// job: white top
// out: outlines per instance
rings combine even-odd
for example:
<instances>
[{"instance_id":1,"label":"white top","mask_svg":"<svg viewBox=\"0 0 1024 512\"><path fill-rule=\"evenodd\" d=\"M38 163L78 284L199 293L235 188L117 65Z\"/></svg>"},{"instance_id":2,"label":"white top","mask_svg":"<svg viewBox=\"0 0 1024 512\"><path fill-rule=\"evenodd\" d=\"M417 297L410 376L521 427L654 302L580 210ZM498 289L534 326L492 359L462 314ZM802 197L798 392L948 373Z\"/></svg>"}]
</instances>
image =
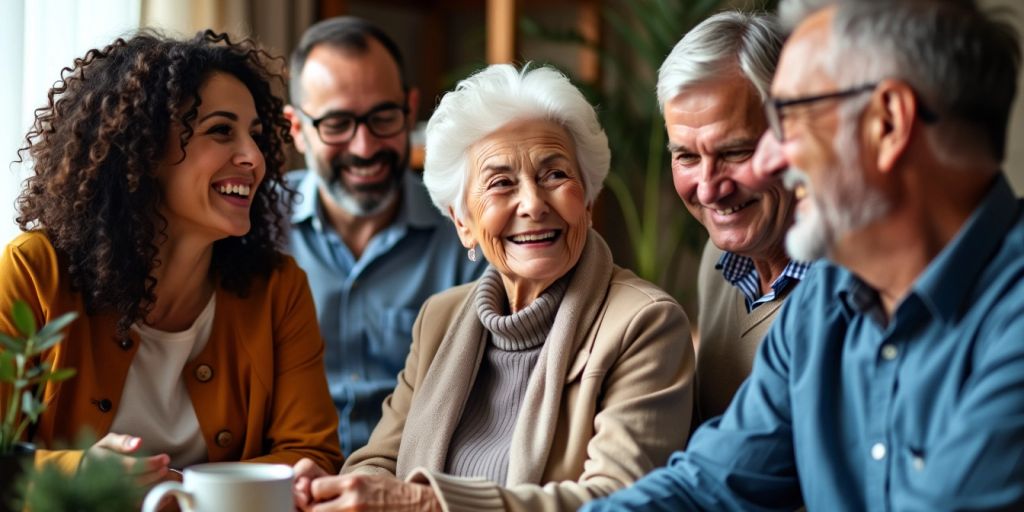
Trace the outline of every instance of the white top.
<instances>
[{"instance_id":1,"label":"white top","mask_svg":"<svg viewBox=\"0 0 1024 512\"><path fill-rule=\"evenodd\" d=\"M171 467L180 468L207 460L207 448L182 375L185 365L203 350L208 340L214 319L216 293L215 293L189 329L178 332L164 332L140 323L133 325L132 330L138 334L141 342L129 369L120 403L110 429L112 433L136 435L142 439L141 451L149 455L168 453Z\"/></svg>"}]
</instances>

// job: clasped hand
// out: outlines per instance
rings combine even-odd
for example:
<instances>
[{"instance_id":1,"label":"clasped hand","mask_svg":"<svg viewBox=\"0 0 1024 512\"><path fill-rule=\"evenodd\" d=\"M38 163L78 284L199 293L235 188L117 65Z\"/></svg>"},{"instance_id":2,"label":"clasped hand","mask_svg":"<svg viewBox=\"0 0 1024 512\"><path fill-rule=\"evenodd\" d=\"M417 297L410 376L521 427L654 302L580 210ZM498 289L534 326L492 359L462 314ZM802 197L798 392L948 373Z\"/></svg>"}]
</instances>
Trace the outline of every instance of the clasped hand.
<instances>
[{"instance_id":1,"label":"clasped hand","mask_svg":"<svg viewBox=\"0 0 1024 512\"><path fill-rule=\"evenodd\" d=\"M171 472L169 466L170 458L167 454L163 454L141 457L135 455L142 445L141 438L129 435L113 433L108 433L87 450L82 461L82 470L87 471L92 461L102 459L117 460L127 474L134 476L139 484L145 486L152 485L162 480L177 479L177 475Z\"/></svg>"},{"instance_id":2,"label":"clasped hand","mask_svg":"<svg viewBox=\"0 0 1024 512\"><path fill-rule=\"evenodd\" d=\"M293 491L295 505L303 511L320 512L355 511L441 512L441 506L430 486L420 484L404 482L392 476L351 474L347 475L329 475L321 468L309 459L302 459L294 466L295 480Z\"/></svg>"}]
</instances>

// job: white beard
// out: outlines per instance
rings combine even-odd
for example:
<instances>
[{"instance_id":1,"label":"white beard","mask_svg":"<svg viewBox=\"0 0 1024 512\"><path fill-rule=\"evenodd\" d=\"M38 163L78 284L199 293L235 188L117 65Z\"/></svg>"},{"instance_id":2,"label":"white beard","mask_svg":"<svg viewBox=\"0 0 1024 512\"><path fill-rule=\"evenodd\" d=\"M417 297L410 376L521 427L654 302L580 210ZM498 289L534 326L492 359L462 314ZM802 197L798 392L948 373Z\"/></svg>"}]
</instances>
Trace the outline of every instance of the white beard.
<instances>
[{"instance_id":1,"label":"white beard","mask_svg":"<svg viewBox=\"0 0 1024 512\"><path fill-rule=\"evenodd\" d=\"M803 200L811 203L802 211L798 208L795 223L786 234L786 249L791 258L800 261L812 261L829 256L839 240L856 230L875 222L890 210L891 204L880 192L871 188L863 178L855 126L854 117L844 112L840 122L840 127L833 141L833 148L837 157L837 164L822 171L824 178L821 191L812 188L811 183L804 172L792 167L785 172L784 180L788 187L797 182L802 182L807 190Z\"/></svg>"},{"instance_id":2,"label":"white beard","mask_svg":"<svg viewBox=\"0 0 1024 512\"><path fill-rule=\"evenodd\" d=\"M785 241L786 251L793 260L808 262L827 256L830 237L829 228L822 218L810 187L810 183L803 172L791 167L784 176L787 186L795 179L803 183L807 194L803 200L813 202L803 211L797 209L793 226L787 231Z\"/></svg>"}]
</instances>

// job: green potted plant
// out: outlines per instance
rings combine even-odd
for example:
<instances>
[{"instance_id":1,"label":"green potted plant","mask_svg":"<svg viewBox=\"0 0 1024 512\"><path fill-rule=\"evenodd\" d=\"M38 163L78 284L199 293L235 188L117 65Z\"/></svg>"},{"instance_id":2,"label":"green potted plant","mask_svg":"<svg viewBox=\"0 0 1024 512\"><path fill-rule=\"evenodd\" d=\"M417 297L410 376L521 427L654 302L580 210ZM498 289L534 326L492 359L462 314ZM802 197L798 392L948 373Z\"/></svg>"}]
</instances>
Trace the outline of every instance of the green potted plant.
<instances>
[{"instance_id":1,"label":"green potted plant","mask_svg":"<svg viewBox=\"0 0 1024 512\"><path fill-rule=\"evenodd\" d=\"M68 474L56 464L48 464L32 469L23 475L18 486L18 494L24 497L24 508L33 512L63 512L72 510L78 512L132 512L138 510L144 496L144 488L126 470L117 458L99 458L89 462L88 469ZM76 445L84 450L94 443L95 437L87 433L81 436Z\"/></svg>"},{"instance_id":2,"label":"green potted plant","mask_svg":"<svg viewBox=\"0 0 1024 512\"><path fill-rule=\"evenodd\" d=\"M68 368L53 368L50 362L39 360L41 354L61 342L63 329L75 319L77 314L73 312L65 314L38 328L30 307L23 301L14 301L10 314L17 332L14 336L0 333L0 407L0 494L0 510L6 510L14 505L6 501L15 494L14 487L25 467L30 467L34 458L34 446L21 440L30 425L35 422L46 406L41 397L46 383L65 380L73 376L76 370Z\"/></svg>"}]
</instances>

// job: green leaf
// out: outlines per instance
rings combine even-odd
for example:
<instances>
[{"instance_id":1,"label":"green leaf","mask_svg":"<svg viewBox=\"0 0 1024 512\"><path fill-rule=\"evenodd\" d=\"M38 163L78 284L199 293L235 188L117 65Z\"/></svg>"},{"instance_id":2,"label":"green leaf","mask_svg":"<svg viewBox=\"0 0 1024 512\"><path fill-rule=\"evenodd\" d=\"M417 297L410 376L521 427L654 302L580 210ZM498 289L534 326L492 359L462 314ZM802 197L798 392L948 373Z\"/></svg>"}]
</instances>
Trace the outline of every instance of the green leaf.
<instances>
[{"instance_id":1,"label":"green leaf","mask_svg":"<svg viewBox=\"0 0 1024 512\"><path fill-rule=\"evenodd\" d=\"M42 411L43 407L41 403L35 399L35 397L28 390L22 393L22 411L28 418L33 423L37 421L39 415Z\"/></svg>"},{"instance_id":2,"label":"green leaf","mask_svg":"<svg viewBox=\"0 0 1024 512\"><path fill-rule=\"evenodd\" d=\"M16 327L24 337L29 337L34 335L37 330L34 314L28 304L21 300L16 300L12 307L12 315Z\"/></svg>"},{"instance_id":3,"label":"green leaf","mask_svg":"<svg viewBox=\"0 0 1024 512\"><path fill-rule=\"evenodd\" d=\"M14 367L14 355L8 352L2 352L0 355L0 382L13 382L16 378Z\"/></svg>"},{"instance_id":4,"label":"green leaf","mask_svg":"<svg viewBox=\"0 0 1024 512\"><path fill-rule=\"evenodd\" d=\"M56 370L55 370L46 377L46 380L53 381L60 381L65 380L72 377L76 374L76 370L73 368L61 368Z\"/></svg>"},{"instance_id":5,"label":"green leaf","mask_svg":"<svg viewBox=\"0 0 1024 512\"><path fill-rule=\"evenodd\" d=\"M632 29L625 20L620 17L613 11L606 9L604 11L604 18L609 24L632 48L639 55L646 60L650 60L655 51L648 41L636 31Z\"/></svg>"},{"instance_id":6,"label":"green leaf","mask_svg":"<svg viewBox=\"0 0 1024 512\"><path fill-rule=\"evenodd\" d=\"M48 368L41 366L35 366L27 370L25 374L25 378L30 380L35 378L45 373Z\"/></svg>"},{"instance_id":7,"label":"green leaf","mask_svg":"<svg viewBox=\"0 0 1024 512\"><path fill-rule=\"evenodd\" d=\"M32 347L30 356L34 356L40 354L58 344L63 339L63 334L58 332L56 334L45 337L37 337L35 343Z\"/></svg>"},{"instance_id":8,"label":"green leaf","mask_svg":"<svg viewBox=\"0 0 1024 512\"><path fill-rule=\"evenodd\" d=\"M54 336L60 337L64 328L77 318L77 312L68 312L50 321L38 332L37 337L41 339L48 339Z\"/></svg>"},{"instance_id":9,"label":"green leaf","mask_svg":"<svg viewBox=\"0 0 1024 512\"><path fill-rule=\"evenodd\" d=\"M16 352L23 352L25 344L24 341L19 339L10 337L4 334L0 333L0 345L2 345L4 349Z\"/></svg>"}]
</instances>

